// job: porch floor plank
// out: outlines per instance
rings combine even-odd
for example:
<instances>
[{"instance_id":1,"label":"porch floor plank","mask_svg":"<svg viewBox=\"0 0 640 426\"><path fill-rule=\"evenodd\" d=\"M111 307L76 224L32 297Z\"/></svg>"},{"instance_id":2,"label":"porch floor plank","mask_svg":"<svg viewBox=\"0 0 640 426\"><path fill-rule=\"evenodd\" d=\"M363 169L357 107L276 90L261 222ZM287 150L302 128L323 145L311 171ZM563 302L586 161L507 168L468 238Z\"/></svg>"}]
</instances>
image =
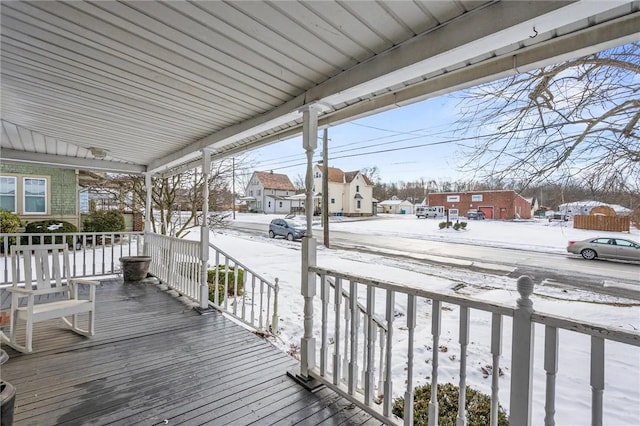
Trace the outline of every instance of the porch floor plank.
<instances>
[{"instance_id":1,"label":"porch floor plank","mask_svg":"<svg viewBox=\"0 0 640 426\"><path fill-rule=\"evenodd\" d=\"M119 279L105 279L98 288L95 336L86 338L66 330L60 319L34 324L34 353L25 356L4 345L10 359L2 367L2 379L12 384L17 390L14 415L14 425L94 424L139 425L171 424L256 425L330 424L351 425L380 423L327 388L311 394L286 375L287 371L299 368L298 362L266 341L217 313L201 315L154 284L144 283L124 283Z\"/></svg>"}]
</instances>

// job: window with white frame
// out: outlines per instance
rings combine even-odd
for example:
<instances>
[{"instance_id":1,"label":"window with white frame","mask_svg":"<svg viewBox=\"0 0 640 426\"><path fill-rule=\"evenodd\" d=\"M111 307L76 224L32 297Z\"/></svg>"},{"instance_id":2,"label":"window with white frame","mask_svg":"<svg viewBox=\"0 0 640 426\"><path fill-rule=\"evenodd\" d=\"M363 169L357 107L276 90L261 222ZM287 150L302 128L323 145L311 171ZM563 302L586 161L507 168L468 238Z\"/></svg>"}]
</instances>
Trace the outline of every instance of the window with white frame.
<instances>
[{"instance_id":1,"label":"window with white frame","mask_svg":"<svg viewBox=\"0 0 640 426\"><path fill-rule=\"evenodd\" d=\"M361 200L357 200L357 209L361 209Z\"/></svg>"},{"instance_id":2,"label":"window with white frame","mask_svg":"<svg viewBox=\"0 0 640 426\"><path fill-rule=\"evenodd\" d=\"M47 181L43 178L29 178L25 177L23 180L24 196L24 213L46 214L47 212L46 208L47 204Z\"/></svg>"},{"instance_id":3,"label":"window with white frame","mask_svg":"<svg viewBox=\"0 0 640 426\"><path fill-rule=\"evenodd\" d=\"M279 203L279 207L282 208L283 207L283 203L281 200Z\"/></svg>"},{"instance_id":4,"label":"window with white frame","mask_svg":"<svg viewBox=\"0 0 640 426\"><path fill-rule=\"evenodd\" d=\"M356 193L357 193L361 192L359 191L360 189L359 185L356 185Z\"/></svg>"},{"instance_id":5,"label":"window with white frame","mask_svg":"<svg viewBox=\"0 0 640 426\"><path fill-rule=\"evenodd\" d=\"M261 189L259 189L256 191L257 195L257 196L261 196Z\"/></svg>"},{"instance_id":6,"label":"window with white frame","mask_svg":"<svg viewBox=\"0 0 640 426\"><path fill-rule=\"evenodd\" d=\"M16 204L17 200L16 195L16 177L2 176L0 178L0 208L13 213L17 213L17 208Z\"/></svg>"},{"instance_id":7,"label":"window with white frame","mask_svg":"<svg viewBox=\"0 0 640 426\"><path fill-rule=\"evenodd\" d=\"M335 204L335 198L331 198L331 204Z\"/></svg>"}]
</instances>

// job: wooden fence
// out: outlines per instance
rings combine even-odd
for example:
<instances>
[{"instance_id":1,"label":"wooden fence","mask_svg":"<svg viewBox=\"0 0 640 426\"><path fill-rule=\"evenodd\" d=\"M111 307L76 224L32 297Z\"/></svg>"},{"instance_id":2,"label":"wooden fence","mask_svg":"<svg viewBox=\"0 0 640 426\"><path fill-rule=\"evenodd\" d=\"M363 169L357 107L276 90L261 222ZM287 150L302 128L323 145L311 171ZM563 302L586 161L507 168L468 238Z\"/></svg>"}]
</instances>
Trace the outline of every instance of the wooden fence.
<instances>
[{"instance_id":1,"label":"wooden fence","mask_svg":"<svg viewBox=\"0 0 640 426\"><path fill-rule=\"evenodd\" d=\"M592 215L577 215L573 217L574 224L574 228L579 229L621 232L630 232L630 216L614 216Z\"/></svg>"}]
</instances>

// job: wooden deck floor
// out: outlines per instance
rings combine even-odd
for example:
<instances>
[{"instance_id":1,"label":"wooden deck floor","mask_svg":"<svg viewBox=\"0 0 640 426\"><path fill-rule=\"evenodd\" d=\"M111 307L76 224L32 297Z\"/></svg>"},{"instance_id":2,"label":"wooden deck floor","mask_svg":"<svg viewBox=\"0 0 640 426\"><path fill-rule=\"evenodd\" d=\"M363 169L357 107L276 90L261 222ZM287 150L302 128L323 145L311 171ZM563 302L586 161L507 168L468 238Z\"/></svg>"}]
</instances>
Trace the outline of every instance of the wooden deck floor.
<instances>
[{"instance_id":1,"label":"wooden deck floor","mask_svg":"<svg viewBox=\"0 0 640 426\"><path fill-rule=\"evenodd\" d=\"M17 389L14 418L14 425L95 424L146 425L158 424L265 425L376 425L380 423L327 388L312 394L286 375L287 370L297 369L298 362L268 342L216 313L200 315L153 284L125 284L117 280L105 280L99 288L96 336L86 339L64 329L60 320L36 324L33 354L23 355L3 346L11 358L2 366L1 377Z\"/></svg>"}]
</instances>

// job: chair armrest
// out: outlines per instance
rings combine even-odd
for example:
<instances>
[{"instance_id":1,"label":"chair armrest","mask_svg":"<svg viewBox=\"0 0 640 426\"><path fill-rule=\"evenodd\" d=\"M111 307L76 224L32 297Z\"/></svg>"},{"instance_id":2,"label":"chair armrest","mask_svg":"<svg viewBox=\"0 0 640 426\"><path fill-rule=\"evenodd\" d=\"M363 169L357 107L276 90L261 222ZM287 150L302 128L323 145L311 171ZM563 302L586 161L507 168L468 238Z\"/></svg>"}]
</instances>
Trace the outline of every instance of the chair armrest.
<instances>
[{"instance_id":1,"label":"chair armrest","mask_svg":"<svg viewBox=\"0 0 640 426\"><path fill-rule=\"evenodd\" d=\"M69 291L69 289L64 287L62 288L53 287L53 288L37 290L29 290L24 288L16 287L8 287L4 289L13 293L17 293L21 295L20 297L24 297L32 295L36 296L45 294L58 293Z\"/></svg>"},{"instance_id":2,"label":"chair armrest","mask_svg":"<svg viewBox=\"0 0 640 426\"><path fill-rule=\"evenodd\" d=\"M83 279L74 279L76 278L68 280L69 283L73 285L78 284L82 284L87 285L96 286L100 285L100 282L98 281Z\"/></svg>"},{"instance_id":3,"label":"chair armrest","mask_svg":"<svg viewBox=\"0 0 640 426\"><path fill-rule=\"evenodd\" d=\"M28 289L12 286L14 287L7 287L3 289L9 292L24 294L25 296L28 295L35 294L35 291L33 290L26 290Z\"/></svg>"}]
</instances>

